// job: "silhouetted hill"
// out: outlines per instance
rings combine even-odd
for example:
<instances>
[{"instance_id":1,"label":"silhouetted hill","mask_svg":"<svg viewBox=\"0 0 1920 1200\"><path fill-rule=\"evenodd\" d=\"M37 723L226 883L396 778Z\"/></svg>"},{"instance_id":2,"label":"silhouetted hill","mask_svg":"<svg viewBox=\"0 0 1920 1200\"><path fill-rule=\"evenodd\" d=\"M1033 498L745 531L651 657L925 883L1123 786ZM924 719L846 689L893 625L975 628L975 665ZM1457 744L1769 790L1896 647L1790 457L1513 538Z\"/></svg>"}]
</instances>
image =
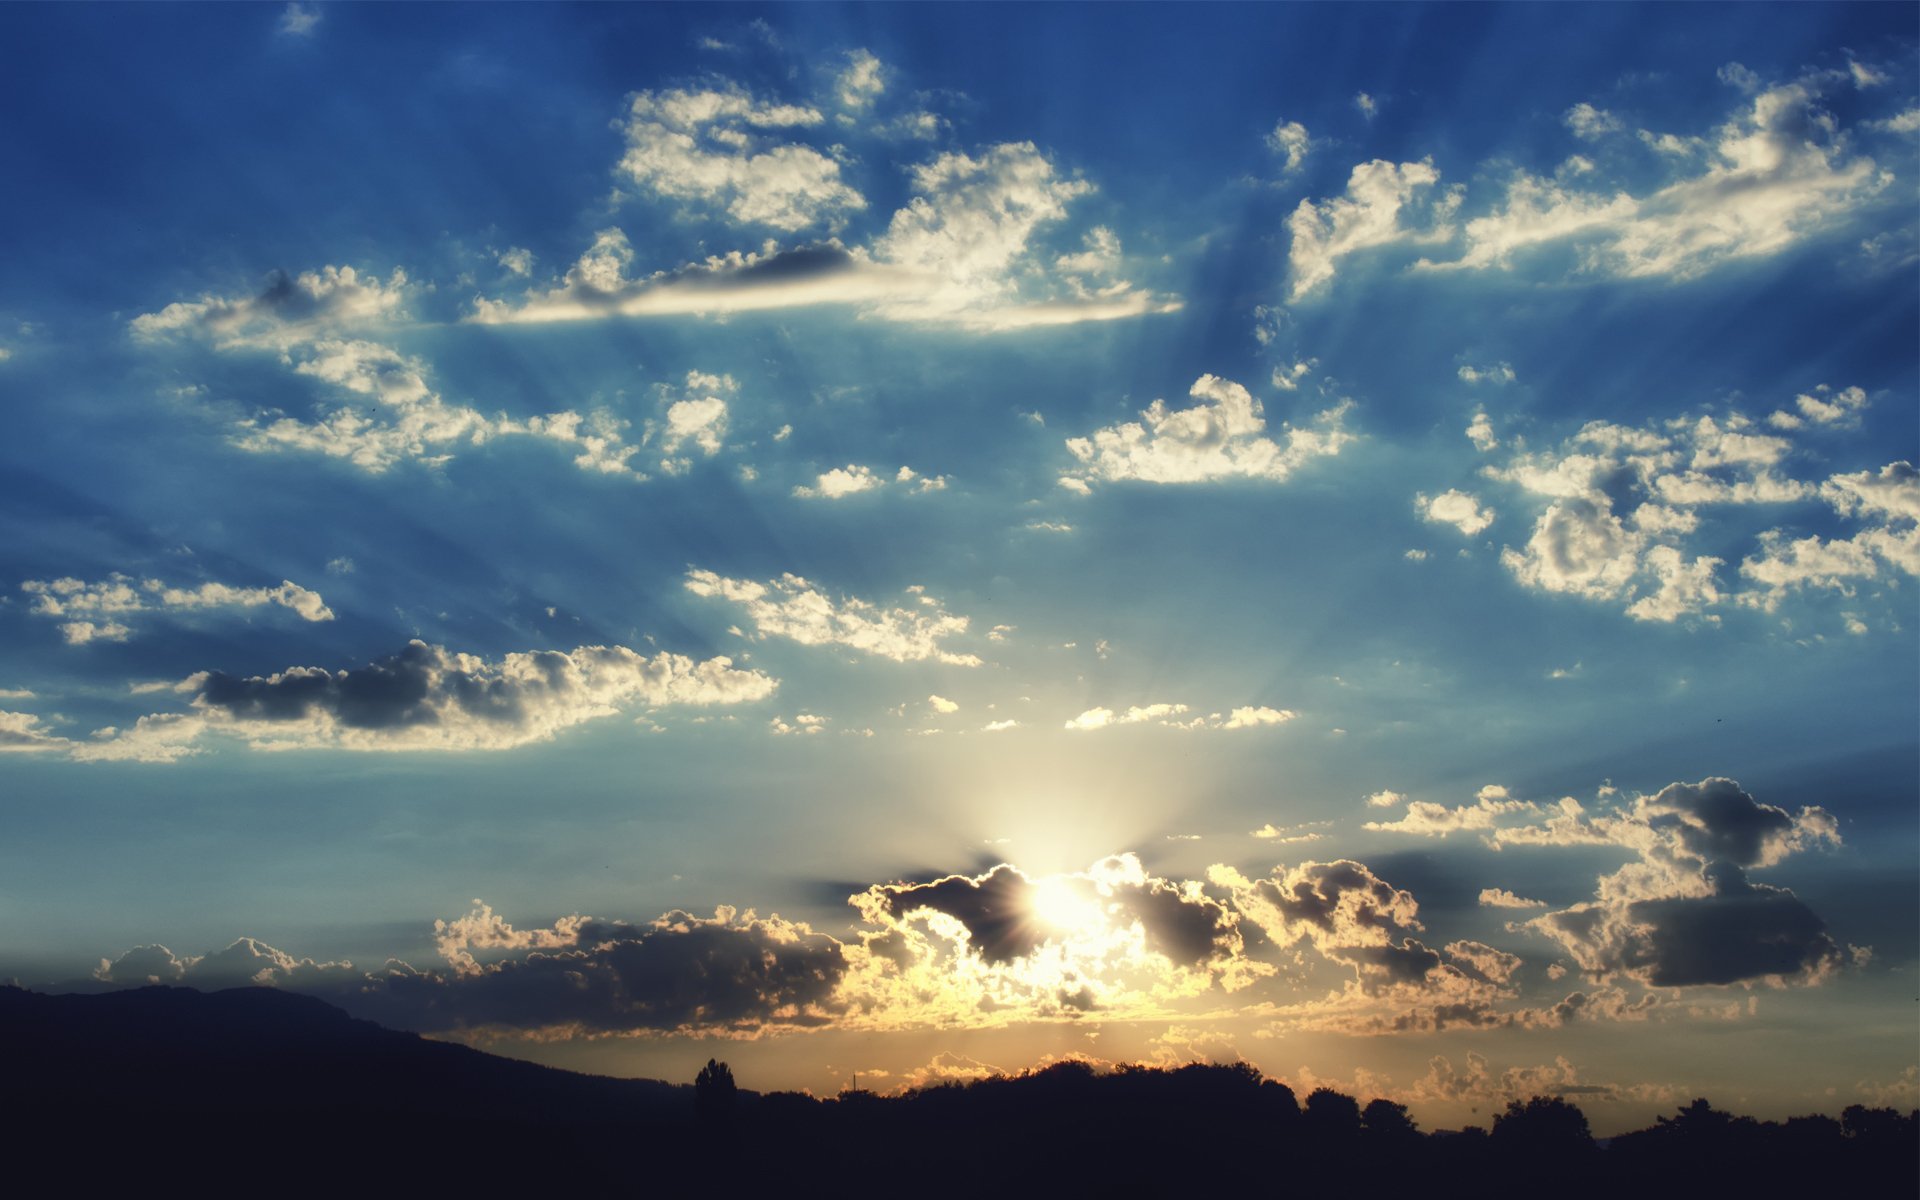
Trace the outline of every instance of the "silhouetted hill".
<instances>
[{"instance_id":1,"label":"silhouetted hill","mask_svg":"<svg viewBox=\"0 0 1920 1200\"><path fill-rule=\"evenodd\" d=\"M654 1081L617 1079L571 1073L380 1028L310 997L260 987L203 993L187 988L155 987L93 995L44 995L5 986L0 993L0 1138L37 1159L86 1163L88 1175L143 1174L156 1163L213 1154L226 1170L268 1165L278 1175L300 1163L349 1157L362 1169L395 1167L408 1176L500 1179L537 1175L532 1157L627 1139L637 1131L663 1143L684 1142L693 1129L693 1089Z\"/></svg>"},{"instance_id":2,"label":"silhouetted hill","mask_svg":"<svg viewBox=\"0 0 1920 1200\"><path fill-rule=\"evenodd\" d=\"M1699 1099L1647 1129L1596 1144L1579 1109L1553 1096L1513 1102L1484 1130L1422 1134L1401 1105L1319 1089L1303 1099L1245 1064L1096 1070L1072 1061L1026 1075L884 1097L856 1091L823 1101L804 1094L736 1092L723 1064L710 1064L699 1088L573 1074L383 1029L310 998L260 987L212 993L156 987L101 995L45 995L0 987L0 1149L7 1161L90 1190L170 1179L204 1193L254 1189L317 1195L372 1181L378 1194L408 1188L615 1188L624 1193L796 1193L1156 1195L1228 1190L1266 1196L1344 1189L1433 1196L1548 1193L1576 1197L1830 1194L1914 1195L1920 1178L1920 1116L1854 1105L1840 1116L1762 1122L1721 1112Z\"/></svg>"}]
</instances>

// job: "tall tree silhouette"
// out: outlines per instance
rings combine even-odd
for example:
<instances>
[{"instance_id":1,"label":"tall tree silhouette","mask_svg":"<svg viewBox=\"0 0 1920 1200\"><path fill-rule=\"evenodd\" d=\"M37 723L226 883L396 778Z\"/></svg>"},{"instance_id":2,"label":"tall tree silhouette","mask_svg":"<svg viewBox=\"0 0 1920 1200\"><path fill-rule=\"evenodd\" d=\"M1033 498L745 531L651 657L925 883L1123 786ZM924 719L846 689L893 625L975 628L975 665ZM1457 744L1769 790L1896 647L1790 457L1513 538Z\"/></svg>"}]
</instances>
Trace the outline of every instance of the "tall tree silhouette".
<instances>
[{"instance_id":1,"label":"tall tree silhouette","mask_svg":"<svg viewBox=\"0 0 1920 1200\"><path fill-rule=\"evenodd\" d=\"M712 1058L699 1072L695 1081L695 1101L696 1111L703 1125L709 1128L724 1126L732 1116L737 1100L737 1088L730 1066Z\"/></svg>"}]
</instances>

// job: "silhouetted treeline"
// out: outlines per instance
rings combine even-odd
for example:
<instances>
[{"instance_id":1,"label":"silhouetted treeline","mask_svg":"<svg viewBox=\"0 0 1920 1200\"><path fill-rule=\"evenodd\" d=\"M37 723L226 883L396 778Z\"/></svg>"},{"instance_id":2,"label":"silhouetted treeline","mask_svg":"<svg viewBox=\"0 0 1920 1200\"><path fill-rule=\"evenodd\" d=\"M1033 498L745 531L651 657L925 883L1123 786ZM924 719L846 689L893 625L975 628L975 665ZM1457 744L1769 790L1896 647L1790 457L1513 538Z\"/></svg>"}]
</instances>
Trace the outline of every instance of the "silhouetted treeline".
<instances>
[{"instance_id":1,"label":"silhouetted treeline","mask_svg":"<svg viewBox=\"0 0 1920 1200\"><path fill-rule=\"evenodd\" d=\"M1270 1197L1327 1188L1408 1189L1424 1196L1536 1194L1645 1197L1830 1192L1913 1195L1920 1178L1919 1114L1854 1105L1841 1114L1762 1123L1694 1101L1648 1128L1597 1144L1580 1109L1556 1096L1511 1102L1485 1129L1423 1132L1402 1105L1319 1089L1303 1097L1247 1066L1124 1067L1104 1073L1072 1061L1019 1077L927 1088L892 1097L852 1091L830 1099L739 1089L727 1064L711 1058L693 1086L581 1076L382 1029L311 999L260 988L208 994L173 988L58 998L0 987L0 1146L18 1179L67 1179L75 1189L174 1180L199 1193L256 1190L310 1194L456 1184L498 1191L613 1186L623 1193L949 1195L966 1193L1180 1195L1228 1187Z\"/></svg>"}]
</instances>

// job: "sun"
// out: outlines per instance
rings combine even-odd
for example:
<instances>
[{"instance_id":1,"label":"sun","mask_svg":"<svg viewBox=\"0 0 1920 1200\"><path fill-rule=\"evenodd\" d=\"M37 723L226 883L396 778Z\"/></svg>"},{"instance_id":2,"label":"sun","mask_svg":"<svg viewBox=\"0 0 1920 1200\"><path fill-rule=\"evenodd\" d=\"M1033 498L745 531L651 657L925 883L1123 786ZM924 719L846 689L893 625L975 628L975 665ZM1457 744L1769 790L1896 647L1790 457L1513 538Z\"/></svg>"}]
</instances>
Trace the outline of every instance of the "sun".
<instances>
[{"instance_id":1,"label":"sun","mask_svg":"<svg viewBox=\"0 0 1920 1200\"><path fill-rule=\"evenodd\" d=\"M1092 934L1107 927L1103 910L1071 876L1053 876L1036 881L1032 898L1033 915L1045 926L1064 934Z\"/></svg>"}]
</instances>

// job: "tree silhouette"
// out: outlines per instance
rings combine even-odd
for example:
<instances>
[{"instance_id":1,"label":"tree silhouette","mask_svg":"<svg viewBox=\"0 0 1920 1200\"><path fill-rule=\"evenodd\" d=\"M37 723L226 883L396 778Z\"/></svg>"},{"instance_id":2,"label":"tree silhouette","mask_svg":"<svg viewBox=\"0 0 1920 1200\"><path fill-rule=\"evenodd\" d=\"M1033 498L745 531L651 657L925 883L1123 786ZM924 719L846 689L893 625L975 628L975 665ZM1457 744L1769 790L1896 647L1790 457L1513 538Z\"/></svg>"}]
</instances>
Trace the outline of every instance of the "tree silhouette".
<instances>
[{"instance_id":1,"label":"tree silhouette","mask_svg":"<svg viewBox=\"0 0 1920 1200\"><path fill-rule=\"evenodd\" d=\"M697 1114L704 1125L713 1126L724 1125L733 1113L737 1097L737 1088L730 1066L712 1058L700 1071L695 1079L695 1105Z\"/></svg>"}]
</instances>

